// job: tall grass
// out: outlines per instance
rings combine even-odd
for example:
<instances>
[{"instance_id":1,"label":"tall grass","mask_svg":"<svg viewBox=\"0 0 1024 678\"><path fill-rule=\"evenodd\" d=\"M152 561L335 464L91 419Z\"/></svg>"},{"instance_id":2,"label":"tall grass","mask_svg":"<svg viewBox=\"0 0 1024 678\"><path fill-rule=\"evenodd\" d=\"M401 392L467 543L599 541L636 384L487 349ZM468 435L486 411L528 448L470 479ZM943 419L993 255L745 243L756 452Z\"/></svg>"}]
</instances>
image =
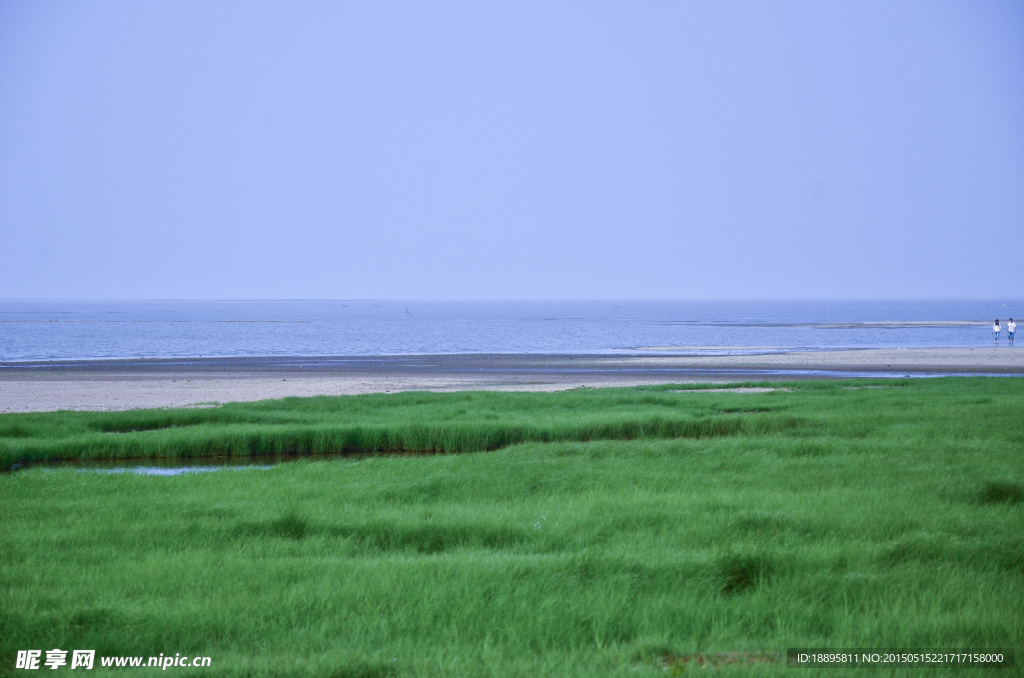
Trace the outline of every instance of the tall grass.
<instances>
[{"instance_id":1,"label":"tall grass","mask_svg":"<svg viewBox=\"0 0 1024 678\"><path fill-rule=\"evenodd\" d=\"M797 417L765 407L756 412L729 412L716 407L714 403L673 393L635 389L615 389L554 393L494 393L484 392L449 394L416 393L311 398L231 404L204 410L141 410L122 412L66 412L0 415L0 468L46 460L133 458L374 453L404 451L427 452L468 452L492 450L519 443L624 439L700 438L782 431L800 425Z\"/></svg>"},{"instance_id":2,"label":"tall grass","mask_svg":"<svg viewBox=\"0 0 1024 678\"><path fill-rule=\"evenodd\" d=\"M823 435L856 441L884 429L888 441L908 435L939 447L988 437L990 428L1021 411L1024 400L1021 380L958 379L954 380L805 382L774 385L786 389L763 393L720 393L705 387L663 386L616 389L589 389L558 393L417 393L307 398L232 404L202 410L140 410L121 412L61 412L0 415L0 470L32 462L73 459L194 458L222 456L337 454L396 452L476 452L529 442L702 438L775 434L808 439L807 453L819 448Z\"/></svg>"}]
</instances>

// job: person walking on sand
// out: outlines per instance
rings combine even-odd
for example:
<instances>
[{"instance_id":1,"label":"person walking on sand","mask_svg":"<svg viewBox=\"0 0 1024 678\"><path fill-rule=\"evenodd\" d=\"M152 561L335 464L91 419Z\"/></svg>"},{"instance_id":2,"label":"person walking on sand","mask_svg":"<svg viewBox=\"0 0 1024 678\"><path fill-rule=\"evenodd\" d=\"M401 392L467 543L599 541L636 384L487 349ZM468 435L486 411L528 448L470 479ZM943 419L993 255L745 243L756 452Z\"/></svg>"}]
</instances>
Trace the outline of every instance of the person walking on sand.
<instances>
[{"instance_id":1,"label":"person walking on sand","mask_svg":"<svg viewBox=\"0 0 1024 678\"><path fill-rule=\"evenodd\" d=\"M1009 345L1013 345L1014 341L1014 337L1016 328L1016 325L1012 317L1009 320L1007 327L1008 333L1008 339Z\"/></svg>"},{"instance_id":2,"label":"person walking on sand","mask_svg":"<svg viewBox=\"0 0 1024 678\"><path fill-rule=\"evenodd\" d=\"M999 320L995 319L993 326L993 334L996 346L999 342L1000 330Z\"/></svg>"}]
</instances>

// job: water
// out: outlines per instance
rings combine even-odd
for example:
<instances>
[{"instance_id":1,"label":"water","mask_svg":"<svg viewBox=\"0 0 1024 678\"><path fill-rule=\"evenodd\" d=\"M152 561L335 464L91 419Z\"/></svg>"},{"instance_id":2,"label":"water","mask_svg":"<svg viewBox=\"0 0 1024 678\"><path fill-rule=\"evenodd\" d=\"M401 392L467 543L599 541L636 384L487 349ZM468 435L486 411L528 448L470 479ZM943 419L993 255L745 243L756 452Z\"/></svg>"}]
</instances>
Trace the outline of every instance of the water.
<instances>
[{"instance_id":1,"label":"water","mask_svg":"<svg viewBox=\"0 0 1024 678\"><path fill-rule=\"evenodd\" d=\"M83 472L106 474L129 474L164 477L218 471L270 470L281 464L302 461L338 462L343 461L350 463L377 456L413 456L417 453L395 452L327 454L269 455L254 455L243 457L220 457L137 459L64 459L14 464L10 471L22 471L32 469L54 470L59 469L71 469Z\"/></svg>"},{"instance_id":2,"label":"water","mask_svg":"<svg viewBox=\"0 0 1024 678\"><path fill-rule=\"evenodd\" d=\"M991 347L991 320L1024 314L1024 299L906 302L562 302L454 303L381 301L43 302L0 301L0 361L126 358L265 356L350 356L474 353L643 354L655 347L668 354L759 353L789 350L949 347Z\"/></svg>"}]
</instances>

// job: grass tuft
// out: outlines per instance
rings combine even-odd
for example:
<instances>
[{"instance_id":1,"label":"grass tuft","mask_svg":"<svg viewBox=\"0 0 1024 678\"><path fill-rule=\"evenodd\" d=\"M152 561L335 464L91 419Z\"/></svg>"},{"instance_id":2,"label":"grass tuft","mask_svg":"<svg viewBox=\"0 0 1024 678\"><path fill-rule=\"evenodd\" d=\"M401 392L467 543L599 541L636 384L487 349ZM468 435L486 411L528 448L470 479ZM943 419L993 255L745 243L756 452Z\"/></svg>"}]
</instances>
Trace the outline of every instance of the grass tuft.
<instances>
[{"instance_id":1,"label":"grass tuft","mask_svg":"<svg viewBox=\"0 0 1024 678\"><path fill-rule=\"evenodd\" d=\"M988 481L982 487L979 493L979 499L981 504L1017 504L1024 503L1024 484L1005 481Z\"/></svg>"},{"instance_id":2,"label":"grass tuft","mask_svg":"<svg viewBox=\"0 0 1024 678\"><path fill-rule=\"evenodd\" d=\"M246 523L241 526L239 533L251 537L270 536L296 540L300 540L312 533L309 522L294 512L288 512L280 517L264 522Z\"/></svg>"},{"instance_id":3,"label":"grass tuft","mask_svg":"<svg viewBox=\"0 0 1024 678\"><path fill-rule=\"evenodd\" d=\"M720 589L723 594L730 595L747 592L763 584L770 578L775 566L772 558L765 554L729 554L718 559L715 564L715 572L720 585Z\"/></svg>"}]
</instances>

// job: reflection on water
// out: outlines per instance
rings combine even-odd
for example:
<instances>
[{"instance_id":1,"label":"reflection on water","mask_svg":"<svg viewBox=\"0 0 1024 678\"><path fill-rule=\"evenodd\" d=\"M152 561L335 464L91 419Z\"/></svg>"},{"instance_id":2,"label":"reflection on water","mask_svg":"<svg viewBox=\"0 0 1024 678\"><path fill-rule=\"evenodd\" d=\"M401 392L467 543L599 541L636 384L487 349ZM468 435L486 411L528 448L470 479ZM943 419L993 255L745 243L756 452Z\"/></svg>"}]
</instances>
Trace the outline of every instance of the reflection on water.
<instances>
[{"instance_id":1,"label":"reflection on water","mask_svg":"<svg viewBox=\"0 0 1024 678\"><path fill-rule=\"evenodd\" d=\"M288 456L260 455L248 457L212 457L169 459L157 459L77 460L62 460L25 464L16 464L10 469L14 471L40 468L45 470L74 469L85 472L112 474L119 473L153 476L174 476L192 473L201 473L224 470L267 470L282 463L301 460L310 461L333 461L341 459L351 460L360 458L364 455L293 455Z\"/></svg>"},{"instance_id":2,"label":"reflection on water","mask_svg":"<svg viewBox=\"0 0 1024 678\"><path fill-rule=\"evenodd\" d=\"M146 466L106 468L79 468L80 471L98 473L131 473L139 475L160 476L172 476L190 473L198 473L223 470L227 469L234 470L256 469L261 470L271 469L273 465L260 465L230 466L222 465L220 466L187 466L175 468Z\"/></svg>"}]
</instances>

